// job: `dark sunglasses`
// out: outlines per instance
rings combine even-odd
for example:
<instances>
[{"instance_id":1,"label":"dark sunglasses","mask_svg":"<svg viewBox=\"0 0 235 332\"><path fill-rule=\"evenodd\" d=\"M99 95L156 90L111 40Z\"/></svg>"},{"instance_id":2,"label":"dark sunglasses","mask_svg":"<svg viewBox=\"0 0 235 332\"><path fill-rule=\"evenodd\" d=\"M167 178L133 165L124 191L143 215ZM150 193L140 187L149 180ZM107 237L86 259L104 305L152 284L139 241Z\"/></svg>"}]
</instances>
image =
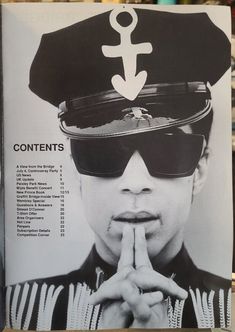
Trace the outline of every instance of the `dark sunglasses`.
<instances>
[{"instance_id":1,"label":"dark sunglasses","mask_svg":"<svg viewBox=\"0 0 235 332\"><path fill-rule=\"evenodd\" d=\"M197 166L202 154L204 136L192 134L161 134L154 132L120 137L84 140L71 140L71 151L76 166L79 172L83 174L100 177L118 177L122 175L131 157L135 151L138 151L142 157L151 176L156 177L165 177L169 178L191 176Z\"/></svg>"}]
</instances>

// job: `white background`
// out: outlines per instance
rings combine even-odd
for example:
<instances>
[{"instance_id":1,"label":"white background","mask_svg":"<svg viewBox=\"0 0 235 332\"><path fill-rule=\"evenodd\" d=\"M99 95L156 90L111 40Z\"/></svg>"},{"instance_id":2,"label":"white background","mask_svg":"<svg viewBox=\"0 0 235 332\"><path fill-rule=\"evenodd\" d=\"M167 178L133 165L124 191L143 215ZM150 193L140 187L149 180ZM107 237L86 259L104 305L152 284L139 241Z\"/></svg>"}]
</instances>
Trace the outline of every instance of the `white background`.
<instances>
[{"instance_id":1,"label":"white background","mask_svg":"<svg viewBox=\"0 0 235 332\"><path fill-rule=\"evenodd\" d=\"M28 81L29 69L40 42L41 35L67 26L93 15L111 9L113 5L106 5L95 4L89 5L78 3L63 4L59 3L27 4L20 3L3 5L3 49L4 81L5 143L5 168L6 204L5 208L6 224L6 282L9 284L30 279L65 273L79 267L86 256L92 244L93 237L91 232L86 224L79 195L79 177L74 167L68 150L64 152L41 152L37 153L27 152L14 152L12 146L16 143L63 143L67 146L68 142L58 129L57 109L40 99L28 89ZM230 71L212 88L212 96L214 104L215 116L211 142L212 152L209 177L203 191L194 201L185 236L186 244L196 264L202 268L228 278L231 277L232 243L232 201L231 136L230 93ZM66 186L70 189L70 194L66 201L66 238L59 238L56 232L59 227L59 220L55 219L55 213L48 214L48 222L55 230L51 238L16 238L15 175L16 163L29 164L48 164L52 163L63 164ZM215 6L148 6L149 9L183 12L198 12L207 11L210 18L230 37L230 13L228 8Z\"/></svg>"}]
</instances>

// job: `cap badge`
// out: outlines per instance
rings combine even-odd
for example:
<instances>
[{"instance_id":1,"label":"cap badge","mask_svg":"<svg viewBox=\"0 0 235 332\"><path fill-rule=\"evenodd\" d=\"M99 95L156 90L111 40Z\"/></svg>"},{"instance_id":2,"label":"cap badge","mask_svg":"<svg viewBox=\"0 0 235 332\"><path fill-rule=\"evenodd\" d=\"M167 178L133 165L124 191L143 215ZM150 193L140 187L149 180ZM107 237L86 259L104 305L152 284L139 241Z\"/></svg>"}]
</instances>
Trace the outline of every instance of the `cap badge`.
<instances>
[{"instance_id":1,"label":"cap badge","mask_svg":"<svg viewBox=\"0 0 235 332\"><path fill-rule=\"evenodd\" d=\"M149 113L148 115L148 110L144 109L145 108L136 107L132 107L130 112L124 116L125 119L142 120L147 120L152 119L152 117Z\"/></svg>"},{"instance_id":2,"label":"cap badge","mask_svg":"<svg viewBox=\"0 0 235 332\"><path fill-rule=\"evenodd\" d=\"M137 70L137 58L138 54L150 54L152 51L152 44L149 42L134 44L131 41L131 34L137 25L138 19L136 12L132 8L128 8L116 7L110 14L110 23L113 29L117 31L120 35L120 44L115 46L107 45L102 45L102 51L105 57L109 57L113 58L117 57L121 57L123 62L124 72L124 79L118 74L113 76L111 80L113 86L116 91L126 98L130 100L134 100L137 96L140 91L143 87L146 81L147 77L147 71L142 71L136 74ZM123 26L118 23L117 18L118 15L124 12L128 12L132 18L132 22L127 26Z\"/></svg>"}]
</instances>

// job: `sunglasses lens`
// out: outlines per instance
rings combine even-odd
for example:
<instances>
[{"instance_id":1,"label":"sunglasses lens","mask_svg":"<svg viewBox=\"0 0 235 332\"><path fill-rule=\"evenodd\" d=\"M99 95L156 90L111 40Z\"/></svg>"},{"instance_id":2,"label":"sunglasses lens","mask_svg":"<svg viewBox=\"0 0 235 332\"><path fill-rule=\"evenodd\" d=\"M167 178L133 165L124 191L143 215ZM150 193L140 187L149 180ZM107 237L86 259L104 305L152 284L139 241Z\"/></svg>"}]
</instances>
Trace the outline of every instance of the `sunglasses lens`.
<instances>
[{"instance_id":1,"label":"sunglasses lens","mask_svg":"<svg viewBox=\"0 0 235 332\"><path fill-rule=\"evenodd\" d=\"M202 135L180 134L175 135L158 135L155 140L149 140L146 147L142 149L141 154L144 160L151 175L157 177L177 177L188 176L192 175L200 159L202 151L203 141L204 137Z\"/></svg>"},{"instance_id":2,"label":"sunglasses lens","mask_svg":"<svg viewBox=\"0 0 235 332\"><path fill-rule=\"evenodd\" d=\"M139 151L151 175L157 177L179 177L191 175L195 169L201 156L204 137L202 135L180 134L158 134L150 133L147 135L140 135L129 137L113 138L90 140L71 140L71 151L76 166L79 172L83 174L104 177L116 177L121 176L124 171L126 166L134 151Z\"/></svg>"},{"instance_id":3,"label":"sunglasses lens","mask_svg":"<svg viewBox=\"0 0 235 332\"><path fill-rule=\"evenodd\" d=\"M131 151L129 151L128 147L122 140L116 139L99 139L97 140L71 140L71 150L74 161L78 171L82 174L104 177L114 177L121 176L125 168L127 163L131 156Z\"/></svg>"}]
</instances>

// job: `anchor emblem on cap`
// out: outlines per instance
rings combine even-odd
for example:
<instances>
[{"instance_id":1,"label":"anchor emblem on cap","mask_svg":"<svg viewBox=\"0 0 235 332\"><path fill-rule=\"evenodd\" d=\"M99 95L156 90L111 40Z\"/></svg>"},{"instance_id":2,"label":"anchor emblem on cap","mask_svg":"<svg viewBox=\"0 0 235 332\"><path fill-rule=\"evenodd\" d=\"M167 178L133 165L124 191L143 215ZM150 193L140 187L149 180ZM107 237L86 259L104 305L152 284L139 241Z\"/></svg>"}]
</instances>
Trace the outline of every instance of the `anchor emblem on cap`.
<instances>
[{"instance_id":1,"label":"anchor emblem on cap","mask_svg":"<svg viewBox=\"0 0 235 332\"><path fill-rule=\"evenodd\" d=\"M143 87L146 81L147 77L147 71L142 71L136 74L137 68L137 54L148 54L152 52L152 44L149 42L134 44L131 41L131 34L135 28L137 24L138 20L136 12L131 8L124 8L116 7L110 14L110 23L113 29L117 31L120 35L120 44L115 46L102 45L102 51L104 56L113 58L117 57L121 57L123 62L124 72L125 77L124 79L118 74L113 76L111 80L113 86L116 91L126 98L130 100L134 100L137 96L140 91ZM132 16L132 21L129 25L124 27L119 24L117 20L118 15L123 12L127 12Z\"/></svg>"},{"instance_id":2,"label":"anchor emblem on cap","mask_svg":"<svg viewBox=\"0 0 235 332\"><path fill-rule=\"evenodd\" d=\"M152 117L145 108L136 107L132 107L130 112L123 117L127 119L140 120L147 120L152 119Z\"/></svg>"}]
</instances>

